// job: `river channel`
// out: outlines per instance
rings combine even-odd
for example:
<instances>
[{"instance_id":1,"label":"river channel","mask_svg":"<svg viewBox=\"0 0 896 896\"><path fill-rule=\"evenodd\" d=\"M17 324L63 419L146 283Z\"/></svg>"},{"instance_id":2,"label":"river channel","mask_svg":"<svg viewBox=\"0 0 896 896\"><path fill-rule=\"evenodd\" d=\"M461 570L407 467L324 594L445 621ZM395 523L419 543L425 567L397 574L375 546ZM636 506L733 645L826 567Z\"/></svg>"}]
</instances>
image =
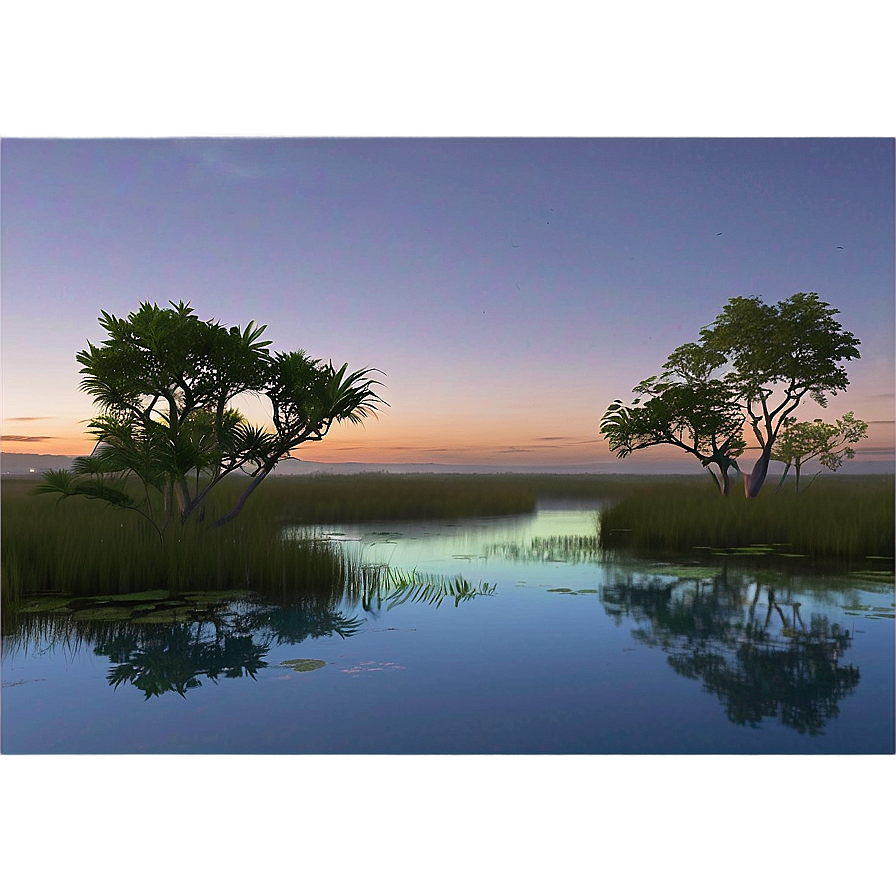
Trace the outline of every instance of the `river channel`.
<instances>
[{"instance_id":1,"label":"river channel","mask_svg":"<svg viewBox=\"0 0 896 896\"><path fill-rule=\"evenodd\" d=\"M248 594L204 605L177 619L88 620L77 611L24 615L21 629L3 639L2 746L4 753L563 754L880 754L894 751L894 586L857 571L820 575L790 567L712 555L673 563L602 554L597 545L597 515L592 507L547 506L530 515L453 522L369 523L318 529L317 533L373 570L388 564L395 574L377 589L335 597L270 601Z\"/></svg>"}]
</instances>

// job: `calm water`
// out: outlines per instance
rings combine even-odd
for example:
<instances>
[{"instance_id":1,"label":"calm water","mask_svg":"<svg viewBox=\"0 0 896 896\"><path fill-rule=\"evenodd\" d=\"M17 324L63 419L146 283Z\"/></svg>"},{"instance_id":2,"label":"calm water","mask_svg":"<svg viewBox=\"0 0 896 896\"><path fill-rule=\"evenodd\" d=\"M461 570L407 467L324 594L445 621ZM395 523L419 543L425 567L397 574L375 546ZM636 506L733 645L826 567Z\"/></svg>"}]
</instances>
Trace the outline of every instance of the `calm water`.
<instances>
[{"instance_id":1,"label":"calm water","mask_svg":"<svg viewBox=\"0 0 896 896\"><path fill-rule=\"evenodd\" d=\"M2 642L2 748L5 753L613 753L889 753L894 751L894 589L852 576L822 578L738 567L712 556L701 567L605 559L596 550L596 516L590 509L542 509L536 515L457 523L367 524L328 530L328 537L372 566L387 562L405 572L407 588L390 596L298 600L281 606L245 599L208 607L198 604L175 622L152 621L153 608L134 605L130 621L93 619L90 612L25 614L19 631Z\"/></svg>"}]
</instances>

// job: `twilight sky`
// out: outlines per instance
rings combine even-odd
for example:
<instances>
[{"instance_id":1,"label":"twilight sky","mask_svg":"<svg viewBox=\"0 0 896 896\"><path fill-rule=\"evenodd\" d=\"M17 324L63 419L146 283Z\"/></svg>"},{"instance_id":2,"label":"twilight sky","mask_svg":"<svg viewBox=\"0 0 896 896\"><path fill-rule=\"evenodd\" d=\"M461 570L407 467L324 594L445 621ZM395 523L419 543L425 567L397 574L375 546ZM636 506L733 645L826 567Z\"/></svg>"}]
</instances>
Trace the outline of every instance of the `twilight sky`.
<instances>
[{"instance_id":1,"label":"twilight sky","mask_svg":"<svg viewBox=\"0 0 896 896\"><path fill-rule=\"evenodd\" d=\"M342 426L297 456L320 461L526 465L594 464L613 460L597 428L609 402L629 396L636 382L659 371L668 354L712 321L729 296L759 294L770 304L797 292L814 292L841 311L839 321L860 338L862 359L847 366L852 386L824 411L809 403L801 417L832 419L850 409L873 426L858 459L892 459L894 387L894 141L890 139L482 139L7 139L1 144L3 451L52 454L88 453L92 444L82 434L92 405L80 391L75 353L103 335L96 321L101 309L124 316L142 301L188 300L200 316L242 326L252 318L266 325L275 350L303 348L315 357L382 369L387 410L364 427ZM694 461L670 448L639 452L640 462L674 460L693 471ZM241 404L251 418L266 419L261 400Z\"/></svg>"}]
</instances>

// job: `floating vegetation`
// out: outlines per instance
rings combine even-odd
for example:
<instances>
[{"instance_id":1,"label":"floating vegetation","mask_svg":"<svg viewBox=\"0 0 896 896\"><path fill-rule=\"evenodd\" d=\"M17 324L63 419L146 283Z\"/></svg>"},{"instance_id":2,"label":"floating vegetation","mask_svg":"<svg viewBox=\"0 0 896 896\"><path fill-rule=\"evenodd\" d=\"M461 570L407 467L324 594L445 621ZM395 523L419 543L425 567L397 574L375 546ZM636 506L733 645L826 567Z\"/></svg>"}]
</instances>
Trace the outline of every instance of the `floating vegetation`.
<instances>
[{"instance_id":1,"label":"floating vegetation","mask_svg":"<svg viewBox=\"0 0 896 896\"><path fill-rule=\"evenodd\" d=\"M287 667L298 673L313 671L322 668L327 665L326 661L317 659L294 659L282 661L279 665Z\"/></svg>"},{"instance_id":2,"label":"floating vegetation","mask_svg":"<svg viewBox=\"0 0 896 896\"><path fill-rule=\"evenodd\" d=\"M341 673L353 675L351 677L358 677L363 673L370 673L388 671L396 671L405 669L405 666L397 664L393 662L386 662L364 661L352 667L340 670Z\"/></svg>"},{"instance_id":3,"label":"floating vegetation","mask_svg":"<svg viewBox=\"0 0 896 896\"><path fill-rule=\"evenodd\" d=\"M71 596L66 597L46 598L40 598L26 599L18 608L19 612L25 613L46 612L50 612L62 609L66 611L70 609Z\"/></svg>"},{"instance_id":4,"label":"floating vegetation","mask_svg":"<svg viewBox=\"0 0 896 896\"><path fill-rule=\"evenodd\" d=\"M664 564L655 566L649 570L652 574L672 577L680 579L693 580L711 579L719 574L719 568L715 567L691 565L668 565Z\"/></svg>"},{"instance_id":5,"label":"floating vegetation","mask_svg":"<svg viewBox=\"0 0 896 896\"><path fill-rule=\"evenodd\" d=\"M94 608L88 609L77 610L72 613L74 619L81 620L104 621L123 621L131 619L133 614L133 610L129 608L105 606L99 606Z\"/></svg>"},{"instance_id":6,"label":"floating vegetation","mask_svg":"<svg viewBox=\"0 0 896 896\"><path fill-rule=\"evenodd\" d=\"M226 602L246 596L246 592L185 593L172 601L164 590L152 590L119 595L106 595L90 598L68 596L35 596L26 600L17 607L18 612L30 616L41 614L53 614L57 616L68 616L79 622L128 622L138 624L168 624L193 621L203 618Z\"/></svg>"}]
</instances>

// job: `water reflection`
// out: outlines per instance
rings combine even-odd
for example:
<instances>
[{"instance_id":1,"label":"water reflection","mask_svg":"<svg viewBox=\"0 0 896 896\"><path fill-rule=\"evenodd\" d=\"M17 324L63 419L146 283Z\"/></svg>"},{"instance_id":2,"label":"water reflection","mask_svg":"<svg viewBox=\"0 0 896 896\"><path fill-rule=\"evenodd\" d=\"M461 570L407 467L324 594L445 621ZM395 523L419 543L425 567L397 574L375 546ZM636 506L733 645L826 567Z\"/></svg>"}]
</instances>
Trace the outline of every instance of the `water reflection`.
<instances>
[{"instance_id":1,"label":"water reflection","mask_svg":"<svg viewBox=\"0 0 896 896\"><path fill-rule=\"evenodd\" d=\"M722 573L708 580L661 582L650 576L632 574L604 588L601 599L608 614L620 622L624 616L637 622L631 633L638 642L666 651L670 667L680 675L702 681L704 689L720 698L730 722L757 727L764 718L776 718L784 725L801 733L820 734L828 721L839 714L839 702L856 688L861 678L857 667L840 663L851 642L850 632L820 613L812 613L808 626L802 619L800 603L781 604L772 588L763 588L744 577Z\"/></svg>"},{"instance_id":2,"label":"water reflection","mask_svg":"<svg viewBox=\"0 0 896 896\"><path fill-rule=\"evenodd\" d=\"M518 563L530 564L535 563L598 563L604 556L599 544L599 538L595 535L561 535L563 536L534 537L526 543L503 542L486 545L483 551L483 558L496 557Z\"/></svg>"},{"instance_id":3,"label":"water reflection","mask_svg":"<svg viewBox=\"0 0 896 896\"><path fill-rule=\"evenodd\" d=\"M93 651L98 655L107 656L112 664L106 680L116 689L126 682L144 693L146 699L172 691L185 698L187 690L201 686L199 675L215 682L221 674L228 678L236 678L248 675L254 679L259 669L268 665L263 661L269 647L255 641L251 635L235 635L216 626L197 624L172 627L158 627L119 632L97 643Z\"/></svg>"},{"instance_id":4,"label":"water reflection","mask_svg":"<svg viewBox=\"0 0 896 896\"><path fill-rule=\"evenodd\" d=\"M750 566L729 557L676 565L607 554L599 548L593 514L563 511L528 519L484 520L467 525L418 523L393 532L359 526L329 535L358 557L360 574L343 595L269 600L253 595L186 595L179 606L144 593L93 603L54 597L21 613L13 625L5 616L4 654L64 648L72 653L84 650L109 659L106 681L114 690L135 688L148 697L190 692L208 682L259 677L258 702L278 700L278 689L265 687L260 671L282 659L272 648L316 638L351 637L364 627L372 633L355 644L370 653L347 661L346 671L375 668L408 669L406 695L392 682L390 712L413 733L419 713L416 694L425 687L435 707L447 699L459 717L475 718L482 699L480 682L494 682L497 703L514 702L520 719L538 711L540 694L550 687L553 725L575 729L581 714L561 707L580 706L583 693L632 718L635 729L653 721L658 702L681 695L683 677L701 683L712 723L733 731L723 718L742 728L745 745L751 728L784 728L810 736L832 731L842 703L860 684L858 662L848 662L851 652L861 661L866 691L892 694L892 679L883 681L878 660L888 647L869 654L867 637L856 651L850 630L850 613L892 618L892 585L842 576L808 576L787 568ZM450 665L480 669L467 698L457 696L457 677L444 672ZM544 669L521 687L519 660L535 650ZM638 655L640 678L632 678L634 656L613 659L617 645L630 652L632 641L655 651ZM397 614L389 628L365 625L384 612ZM646 688L621 710L629 693L625 688ZM322 719L329 719L333 706L321 703ZM311 660L291 660L301 672ZM450 725L451 714L433 721ZM528 740L512 746L526 750Z\"/></svg>"},{"instance_id":5,"label":"water reflection","mask_svg":"<svg viewBox=\"0 0 896 896\"><path fill-rule=\"evenodd\" d=\"M14 635L4 639L4 652L14 652L40 642L44 651L58 647L70 651L91 647L95 655L107 657L111 664L106 680L115 689L126 683L142 691L146 698L174 692L185 698L189 690L202 686L202 678L215 682L220 678L256 677L257 672L269 664L264 659L274 644L297 644L309 638L314 639L337 635L345 639L356 633L364 621L339 610L332 598L297 598L286 605L277 605L258 600L227 601L191 609L189 622L140 621L139 609L135 618L108 621L92 618L80 600L81 609L66 613L55 599L53 611L21 613ZM97 607L94 615L110 612L107 607Z\"/></svg>"}]
</instances>

